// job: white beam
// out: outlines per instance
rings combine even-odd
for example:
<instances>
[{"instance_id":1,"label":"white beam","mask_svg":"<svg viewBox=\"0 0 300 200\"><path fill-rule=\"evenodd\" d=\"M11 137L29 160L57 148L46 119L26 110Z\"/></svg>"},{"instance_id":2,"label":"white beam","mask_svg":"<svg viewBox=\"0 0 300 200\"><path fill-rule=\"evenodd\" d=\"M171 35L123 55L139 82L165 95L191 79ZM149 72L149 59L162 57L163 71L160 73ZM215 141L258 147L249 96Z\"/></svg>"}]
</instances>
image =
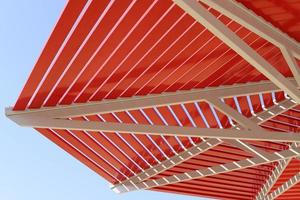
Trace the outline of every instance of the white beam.
<instances>
[{"instance_id":1,"label":"white beam","mask_svg":"<svg viewBox=\"0 0 300 200\"><path fill-rule=\"evenodd\" d=\"M283 47L284 48L281 48L282 53L291 71L292 72L295 79L299 87L300 85L300 68L296 60L293 56L291 52L287 49Z\"/></svg>"},{"instance_id":2,"label":"white beam","mask_svg":"<svg viewBox=\"0 0 300 200\"><path fill-rule=\"evenodd\" d=\"M228 116L229 116L246 129L251 130L261 130L263 129L256 124L258 123L253 122L249 119L241 114L231 107L223 102L217 97L210 97L206 99L207 102L213 105L215 108Z\"/></svg>"},{"instance_id":3,"label":"white beam","mask_svg":"<svg viewBox=\"0 0 300 200\"><path fill-rule=\"evenodd\" d=\"M287 191L295 185L299 183L300 183L300 172L299 172L291 178L286 182L284 183L274 191L270 194L265 197L266 200L272 200L278 197Z\"/></svg>"},{"instance_id":4,"label":"white beam","mask_svg":"<svg viewBox=\"0 0 300 200\"><path fill-rule=\"evenodd\" d=\"M177 165L197 155L215 147L221 143L221 140L217 139L208 139L192 147L188 148L188 149L173 156L168 159L165 160L160 163L145 170L134 176L133 176L126 180L120 183L113 186L114 187L124 184L129 183L137 183L150 178Z\"/></svg>"},{"instance_id":5,"label":"white beam","mask_svg":"<svg viewBox=\"0 0 300 200\"><path fill-rule=\"evenodd\" d=\"M212 14L205 8L199 3L195 0L173 0L175 3L190 15L197 21L203 25L211 32L220 39L231 48L235 51L249 63L269 79L276 85L283 90L296 101L300 104L300 93L297 88L280 73L267 61L247 44L231 30L221 22Z\"/></svg>"},{"instance_id":6,"label":"white beam","mask_svg":"<svg viewBox=\"0 0 300 200\"><path fill-rule=\"evenodd\" d=\"M160 106L176 104L182 103L193 102L203 100L204 97L208 97L212 95L220 97L228 97L250 95L260 93L265 93L275 91L279 91L281 90L270 81L261 81L261 82L242 84L238 84L227 86L212 87L201 89L196 89L188 91L182 91L166 93L156 95L138 96L131 97L127 98L123 98L111 100L104 100L99 102L77 103L79 104L57 106L53 107L46 107L38 109L30 109L23 111L14 111L11 109L6 109L6 115L34 115L38 113L41 116L52 118L65 118L105 113L111 112L115 112L127 110L131 110L156 106ZM296 84L295 80L291 79L292 82Z\"/></svg>"},{"instance_id":7,"label":"white beam","mask_svg":"<svg viewBox=\"0 0 300 200\"><path fill-rule=\"evenodd\" d=\"M176 175L167 176L153 180L148 180L138 183L128 183L111 188L117 192L122 193L142 189L149 189L155 187L160 187L165 185L172 184L179 182L186 181L193 179L196 179L204 177L216 175L221 173L225 173L237 170L239 170L264 164L271 162L279 161L279 160L292 158L300 155L300 147L292 148L274 153L270 153L269 157L273 157L275 159L268 161L263 160L259 157L255 157L238 161L211 167L198 169L199 170L193 170L188 172L175 174Z\"/></svg>"},{"instance_id":8,"label":"white beam","mask_svg":"<svg viewBox=\"0 0 300 200\"><path fill-rule=\"evenodd\" d=\"M289 49L300 59L300 46L298 42L292 38L290 38L287 34L282 32L271 24L255 14L254 12L248 9L240 3L238 3L232 0L221 1L215 0L200 0L210 7L216 10L230 18L258 35L268 41L279 47L284 47Z\"/></svg>"},{"instance_id":9,"label":"white beam","mask_svg":"<svg viewBox=\"0 0 300 200\"><path fill-rule=\"evenodd\" d=\"M188 136L193 137L218 138L223 139L235 139L246 140L267 141L290 142L300 142L300 134L288 133L264 131L264 130L259 131L255 130L244 130L224 129L206 128L184 127L176 126L154 125L139 124L123 123L105 122L87 121L77 120L57 119L45 118L37 116L33 117L29 117L25 118L21 116L9 116L10 119L14 121L21 126L39 128L63 129L74 130L95 131L118 132L127 134L128 133L142 134L157 135L180 136L184 137Z\"/></svg>"}]
</instances>

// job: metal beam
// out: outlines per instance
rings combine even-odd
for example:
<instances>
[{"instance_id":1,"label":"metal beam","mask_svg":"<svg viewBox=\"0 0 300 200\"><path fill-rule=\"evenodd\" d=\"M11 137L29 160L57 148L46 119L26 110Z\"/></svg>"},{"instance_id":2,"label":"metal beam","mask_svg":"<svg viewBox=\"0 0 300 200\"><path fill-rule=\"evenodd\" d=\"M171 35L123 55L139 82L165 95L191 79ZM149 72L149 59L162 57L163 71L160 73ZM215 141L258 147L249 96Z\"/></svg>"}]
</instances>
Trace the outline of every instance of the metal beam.
<instances>
[{"instance_id":1,"label":"metal beam","mask_svg":"<svg viewBox=\"0 0 300 200\"><path fill-rule=\"evenodd\" d=\"M299 183L300 183L300 172L299 172L291 178L286 182L284 183L274 191L270 194L265 197L266 200L272 200L278 197L287 191L295 185Z\"/></svg>"},{"instance_id":2,"label":"metal beam","mask_svg":"<svg viewBox=\"0 0 300 200\"><path fill-rule=\"evenodd\" d=\"M260 165L281 160L286 159L292 158L300 155L300 147L294 147L296 148L291 148L287 150L283 150L275 153L269 153L269 157L272 157L273 159L269 161L264 160L259 157L255 157L233 162L228 163L211 167L198 169L183 173L179 173L174 175L164 177L153 180L148 180L138 183L128 183L111 188L116 192L121 193L142 189L149 189L155 187L160 187L165 185L172 184L179 182L187 181L192 179L196 179L204 177L211 176L219 174L243 169Z\"/></svg>"},{"instance_id":3,"label":"metal beam","mask_svg":"<svg viewBox=\"0 0 300 200\"><path fill-rule=\"evenodd\" d=\"M231 48L235 51L249 63L269 79L276 85L283 90L296 101L300 104L300 93L295 85L294 85L289 81L279 72L273 66L254 50L238 36L199 3L195 0L173 0L174 2L197 21L203 25L211 32L220 39Z\"/></svg>"},{"instance_id":4,"label":"metal beam","mask_svg":"<svg viewBox=\"0 0 300 200\"><path fill-rule=\"evenodd\" d=\"M278 164L272 172L271 174L265 183L262 187L258 194L256 195L255 199L258 200L264 200L266 195L267 195L279 178L288 165L290 163L291 159L286 159L288 160L282 160L278 162Z\"/></svg>"},{"instance_id":5,"label":"metal beam","mask_svg":"<svg viewBox=\"0 0 300 200\"><path fill-rule=\"evenodd\" d=\"M188 148L188 149L173 156L159 163L158 164L147 169L134 176L133 176L126 180L118 184L112 186L112 187L116 187L116 186L128 183L137 183L150 178L177 165L197 155L215 147L221 143L221 140L217 139L208 139L192 147Z\"/></svg>"},{"instance_id":6,"label":"metal beam","mask_svg":"<svg viewBox=\"0 0 300 200\"><path fill-rule=\"evenodd\" d=\"M211 104L215 107L220 111L228 116L229 116L246 129L251 130L263 130L262 128L257 125L257 123L253 122L249 119L241 114L231 107L223 102L217 97L210 97L206 99L207 102Z\"/></svg>"},{"instance_id":7,"label":"metal beam","mask_svg":"<svg viewBox=\"0 0 300 200\"><path fill-rule=\"evenodd\" d=\"M119 185L125 184L129 182L137 183L144 180L154 176L179 164L187 160L220 144L224 141L223 140L217 139L212 138L195 145L195 146L191 147L184 151L156 165L151 167L136 175L126 180L119 184L112 186L116 187ZM261 112L250 118L250 120L258 124L260 124L279 114L284 112L289 109L295 106L295 104L289 100L285 100L280 102L265 110ZM264 153L259 152L265 157L268 156ZM245 147L239 147L243 149L247 147ZM241 142L240 140L236 143ZM235 146L239 145L234 144ZM235 140L230 140L233 141Z\"/></svg>"},{"instance_id":8,"label":"metal beam","mask_svg":"<svg viewBox=\"0 0 300 200\"><path fill-rule=\"evenodd\" d=\"M268 41L279 47L283 47L287 48L291 50L294 55L300 58L300 46L298 42L292 38L290 38L287 34L282 32L271 24L255 14L254 12L248 9L240 3L238 3L232 0L220 1L214 0L216 1L208 0L200 0L210 7L216 10L230 18L258 35Z\"/></svg>"},{"instance_id":9,"label":"metal beam","mask_svg":"<svg viewBox=\"0 0 300 200\"><path fill-rule=\"evenodd\" d=\"M295 142L300 142L300 134L288 133L276 132L272 132L263 130L259 131L255 130L241 130L227 129L205 128L186 127L174 126L139 124L123 123L107 122L85 121L79 120L57 119L46 118L37 116L29 118L30 117L25 118L21 116L9 116L10 119L14 121L21 126L39 128L63 129L72 130L95 131L117 132L124 133L146 134L153 135L180 136L184 137L188 136L193 137L218 138L223 139L230 139L251 140L262 141Z\"/></svg>"},{"instance_id":10,"label":"metal beam","mask_svg":"<svg viewBox=\"0 0 300 200\"><path fill-rule=\"evenodd\" d=\"M299 87L300 85L300 68L296 60L293 56L291 52L287 49L283 47L284 48L281 48L282 53L291 71L292 72L295 79Z\"/></svg>"},{"instance_id":11,"label":"metal beam","mask_svg":"<svg viewBox=\"0 0 300 200\"><path fill-rule=\"evenodd\" d=\"M156 106L160 106L176 104L199 101L204 99L204 97L215 96L222 97L226 97L241 96L250 95L260 93L265 93L275 91L280 91L280 89L270 81L261 81L261 82L242 84L238 84L227 86L212 87L201 89L196 89L188 91L182 91L166 93L156 95L138 96L133 97L116 99L112 100L105 100L98 102L79 103L70 105L64 105L52 107L46 107L38 109L30 109L23 111L14 111L11 109L6 109L6 116L15 115L33 115L38 114L41 116L52 118L65 118L81 116L85 115L89 115L128 110L132 110L142 108L146 108ZM293 79L289 79L295 84L297 82Z\"/></svg>"}]
</instances>

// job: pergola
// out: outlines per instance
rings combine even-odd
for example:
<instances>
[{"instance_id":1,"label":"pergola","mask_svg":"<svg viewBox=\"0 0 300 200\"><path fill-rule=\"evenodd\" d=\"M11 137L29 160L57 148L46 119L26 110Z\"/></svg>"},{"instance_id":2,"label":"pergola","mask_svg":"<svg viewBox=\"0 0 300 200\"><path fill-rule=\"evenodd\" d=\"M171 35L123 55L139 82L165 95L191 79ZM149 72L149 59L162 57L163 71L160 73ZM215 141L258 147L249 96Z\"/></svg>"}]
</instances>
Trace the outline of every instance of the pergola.
<instances>
[{"instance_id":1,"label":"pergola","mask_svg":"<svg viewBox=\"0 0 300 200\"><path fill-rule=\"evenodd\" d=\"M6 116L21 126L32 127L108 181L113 191L121 193L144 189L220 199L299 199L300 189L300 87L300 1L296 0L219 0L136 0L74 0L68 2L15 105L6 109Z\"/></svg>"}]
</instances>

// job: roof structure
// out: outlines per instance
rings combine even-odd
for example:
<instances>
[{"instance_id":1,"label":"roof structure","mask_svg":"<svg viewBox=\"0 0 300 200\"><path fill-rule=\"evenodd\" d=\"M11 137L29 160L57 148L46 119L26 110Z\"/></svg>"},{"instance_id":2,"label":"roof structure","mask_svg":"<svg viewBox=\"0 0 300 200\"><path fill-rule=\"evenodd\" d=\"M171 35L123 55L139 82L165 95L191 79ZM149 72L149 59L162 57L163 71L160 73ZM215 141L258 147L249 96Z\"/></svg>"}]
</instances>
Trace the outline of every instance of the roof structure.
<instances>
[{"instance_id":1,"label":"roof structure","mask_svg":"<svg viewBox=\"0 0 300 200\"><path fill-rule=\"evenodd\" d=\"M294 0L240 0L236 1L186 0L77 0L68 2L32 71L15 105L6 109L6 115L20 125L32 127L108 181L113 191L121 193L144 189L219 199L299 199L300 191L300 110L300 44L300 0Z\"/></svg>"}]
</instances>

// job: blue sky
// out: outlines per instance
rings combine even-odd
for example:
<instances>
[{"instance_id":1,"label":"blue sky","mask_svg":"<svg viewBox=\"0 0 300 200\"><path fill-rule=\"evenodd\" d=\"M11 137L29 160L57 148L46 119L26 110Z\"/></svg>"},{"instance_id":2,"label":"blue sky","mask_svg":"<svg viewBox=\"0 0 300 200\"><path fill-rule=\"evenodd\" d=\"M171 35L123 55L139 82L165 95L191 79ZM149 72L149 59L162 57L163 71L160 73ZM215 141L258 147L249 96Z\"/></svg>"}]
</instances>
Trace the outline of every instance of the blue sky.
<instances>
[{"instance_id":1,"label":"blue sky","mask_svg":"<svg viewBox=\"0 0 300 200\"><path fill-rule=\"evenodd\" d=\"M19 127L5 117L4 112L4 107L14 104L29 74L61 12L65 5L65 1L59 0L51 0L46 1L42 0L2 0L0 8L0 71L1 91L0 106L2 110L0 118L0 199L7 200L40 200L67 199L78 200L86 199L93 200L100 199L131 200L135 199L152 200L172 199L177 200L183 199L187 200L192 199L201 199L191 197L147 191L142 191L119 195L112 192L108 187L108 183L101 178L86 167L32 129Z\"/></svg>"}]
</instances>

